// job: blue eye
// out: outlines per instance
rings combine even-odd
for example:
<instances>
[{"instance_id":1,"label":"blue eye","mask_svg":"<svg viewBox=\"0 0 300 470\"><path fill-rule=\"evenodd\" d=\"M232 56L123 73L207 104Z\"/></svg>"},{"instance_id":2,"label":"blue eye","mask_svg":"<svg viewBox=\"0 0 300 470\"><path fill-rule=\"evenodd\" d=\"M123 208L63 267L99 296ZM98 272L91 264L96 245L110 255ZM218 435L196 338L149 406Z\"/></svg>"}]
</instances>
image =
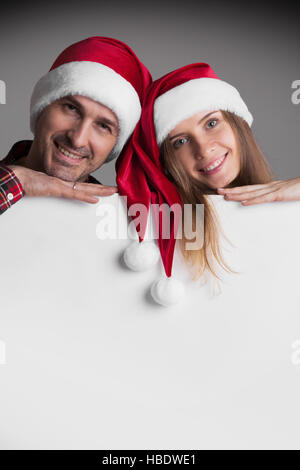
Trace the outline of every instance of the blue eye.
<instances>
[{"instance_id":1,"label":"blue eye","mask_svg":"<svg viewBox=\"0 0 300 470\"><path fill-rule=\"evenodd\" d=\"M207 122L207 127L212 128L216 126L218 120L216 119L212 119Z\"/></svg>"},{"instance_id":2,"label":"blue eye","mask_svg":"<svg viewBox=\"0 0 300 470\"><path fill-rule=\"evenodd\" d=\"M183 145L187 142L187 138L182 137L182 138L176 140L173 145L174 148L177 149Z\"/></svg>"}]
</instances>

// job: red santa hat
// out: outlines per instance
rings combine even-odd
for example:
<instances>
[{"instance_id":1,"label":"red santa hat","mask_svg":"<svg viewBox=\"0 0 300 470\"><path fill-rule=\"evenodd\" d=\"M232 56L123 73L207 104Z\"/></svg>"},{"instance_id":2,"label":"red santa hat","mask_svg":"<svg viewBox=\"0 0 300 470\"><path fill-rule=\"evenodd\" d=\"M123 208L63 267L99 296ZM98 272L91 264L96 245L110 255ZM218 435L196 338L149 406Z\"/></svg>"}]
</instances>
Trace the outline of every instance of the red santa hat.
<instances>
[{"instance_id":1,"label":"red santa hat","mask_svg":"<svg viewBox=\"0 0 300 470\"><path fill-rule=\"evenodd\" d=\"M219 79L209 65L205 63L195 63L181 68L172 72L153 82L148 91L144 104L140 121L135 130L129 146L116 162L117 180L120 195L126 195L128 207L137 203L144 204L149 212L150 203L155 204L162 208L165 203L170 207L174 204L183 204L176 188L164 173L160 159L160 146L171 130L182 121L203 110L223 110L232 112L241 117L251 126L253 119L238 91L231 85ZM157 232L157 242L165 274L162 279L154 282L151 290L153 298L159 303L166 306L177 303L183 296L184 289L182 284L172 277L172 266L178 225L176 219L171 219L170 232L170 238L163 238L161 219L162 215L156 209L155 217ZM126 250L124 254L124 260L129 267L136 270L153 266L159 257L153 244L151 251L147 243L143 242L145 232L138 233L140 242L133 242ZM139 222L136 217L136 229Z\"/></svg>"},{"instance_id":2,"label":"red santa hat","mask_svg":"<svg viewBox=\"0 0 300 470\"><path fill-rule=\"evenodd\" d=\"M141 106L146 88L152 80L150 73L137 57L130 47L118 40L110 38L97 36L85 39L69 46L60 54L51 67L49 72L40 79L35 86L32 94L30 108L30 126L34 134L36 120L43 109L56 100L65 96L78 94L92 99L110 108L117 116L120 130L117 143L105 162L107 162L118 156L124 145L133 131L140 117L141 111Z\"/></svg>"}]
</instances>

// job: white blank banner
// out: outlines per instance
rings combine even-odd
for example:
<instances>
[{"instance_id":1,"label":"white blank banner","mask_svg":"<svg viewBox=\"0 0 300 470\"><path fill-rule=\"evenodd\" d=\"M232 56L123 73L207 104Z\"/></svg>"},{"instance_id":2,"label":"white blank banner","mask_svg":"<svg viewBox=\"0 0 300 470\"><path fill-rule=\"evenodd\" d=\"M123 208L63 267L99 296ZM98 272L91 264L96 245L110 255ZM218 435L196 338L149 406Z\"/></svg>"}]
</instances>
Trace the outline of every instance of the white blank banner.
<instances>
[{"instance_id":1,"label":"white blank banner","mask_svg":"<svg viewBox=\"0 0 300 470\"><path fill-rule=\"evenodd\" d=\"M225 274L219 295L214 294L216 285L210 277L205 285L191 281L178 250L175 254L173 275L185 283L186 296L178 306L165 308L153 303L149 292L152 282L162 274L161 263L148 271L140 273L130 271L122 262L122 253L131 240L99 240L96 230L99 225L99 206L109 204L119 212L119 222L127 226L126 212L117 195L100 199L98 205L46 198L40 199L24 198L0 217L1 265L0 304L0 338L2 355L0 359L0 449L234 449L263 448L300 449L300 281L299 268L300 202L276 203L244 207L238 203L225 201L222 196L212 196L226 235L233 245L223 241L227 263L240 274ZM108 224L116 223L108 218Z\"/></svg>"}]
</instances>

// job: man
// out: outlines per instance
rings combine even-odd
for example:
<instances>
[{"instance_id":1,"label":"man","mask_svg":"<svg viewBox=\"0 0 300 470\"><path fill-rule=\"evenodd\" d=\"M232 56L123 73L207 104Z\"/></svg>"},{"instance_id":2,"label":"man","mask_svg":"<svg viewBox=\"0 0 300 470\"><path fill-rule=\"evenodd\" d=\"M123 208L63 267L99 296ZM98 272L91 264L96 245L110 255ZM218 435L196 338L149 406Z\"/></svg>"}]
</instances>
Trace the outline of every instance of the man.
<instances>
[{"instance_id":1,"label":"man","mask_svg":"<svg viewBox=\"0 0 300 470\"><path fill-rule=\"evenodd\" d=\"M120 41L104 37L91 37L71 45L60 54L47 74L40 79L33 90L30 108L30 124L34 137L33 141L22 141L15 143L6 158L0 162L0 214L5 211L25 195L32 196L52 196L76 199L91 203L97 202L99 197L113 194L118 188L101 185L91 174L103 164L117 157L136 126L140 116L142 103L146 89L151 81L151 74L128 46Z\"/></svg>"}]
</instances>

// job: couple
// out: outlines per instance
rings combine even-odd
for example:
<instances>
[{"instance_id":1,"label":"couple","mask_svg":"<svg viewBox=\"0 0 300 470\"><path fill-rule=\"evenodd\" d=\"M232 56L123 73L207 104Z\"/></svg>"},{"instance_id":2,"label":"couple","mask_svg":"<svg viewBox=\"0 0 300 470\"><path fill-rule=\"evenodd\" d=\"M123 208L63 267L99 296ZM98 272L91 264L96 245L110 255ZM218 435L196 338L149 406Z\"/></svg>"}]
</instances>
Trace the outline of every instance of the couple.
<instances>
[{"instance_id":1,"label":"couple","mask_svg":"<svg viewBox=\"0 0 300 470\"><path fill-rule=\"evenodd\" d=\"M215 274L214 261L226 269L219 248L217 220L207 194L219 194L230 200L241 201L243 205L282 200L300 200L300 178L284 181L275 181L271 170L258 147L251 131L252 117L237 90L227 83L219 79L209 65L202 63L188 65L172 72L153 82L150 73L128 46L120 41L103 37L92 37L71 45L60 54L47 74L42 77L36 85L31 98L30 121L34 141L22 141L15 144L5 159L0 162L0 214L24 196L50 196L72 198L91 203L99 202L97 197L111 195L118 191L120 195L126 195L128 204L143 203L148 209L150 204L180 204L184 209L184 204L204 204L204 245L200 250L190 251L184 249L184 238L181 247L187 263L192 265L200 276L206 268ZM117 180L118 188L103 186L90 175L103 164L116 158ZM173 223L169 240L158 237L158 243L167 278L171 276L176 231Z\"/></svg>"}]
</instances>

